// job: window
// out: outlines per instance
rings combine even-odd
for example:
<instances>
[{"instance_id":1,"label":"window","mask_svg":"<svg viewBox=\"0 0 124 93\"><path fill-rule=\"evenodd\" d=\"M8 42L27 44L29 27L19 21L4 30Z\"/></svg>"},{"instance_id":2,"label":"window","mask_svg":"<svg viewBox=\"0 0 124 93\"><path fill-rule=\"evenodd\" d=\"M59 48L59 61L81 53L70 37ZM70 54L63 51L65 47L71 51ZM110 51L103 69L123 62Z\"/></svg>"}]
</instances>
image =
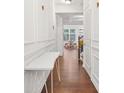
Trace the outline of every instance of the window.
<instances>
[{"instance_id":1,"label":"window","mask_svg":"<svg viewBox=\"0 0 124 93\"><path fill-rule=\"evenodd\" d=\"M64 29L64 34L69 34L69 29Z\"/></svg>"},{"instance_id":2,"label":"window","mask_svg":"<svg viewBox=\"0 0 124 93\"><path fill-rule=\"evenodd\" d=\"M75 34L75 29L70 29L70 34Z\"/></svg>"},{"instance_id":3,"label":"window","mask_svg":"<svg viewBox=\"0 0 124 93\"><path fill-rule=\"evenodd\" d=\"M70 29L70 39L71 41L75 41L76 36L75 31L75 29Z\"/></svg>"},{"instance_id":4,"label":"window","mask_svg":"<svg viewBox=\"0 0 124 93\"><path fill-rule=\"evenodd\" d=\"M69 39L69 34L64 34L64 41L68 41Z\"/></svg>"},{"instance_id":5,"label":"window","mask_svg":"<svg viewBox=\"0 0 124 93\"><path fill-rule=\"evenodd\" d=\"M67 40L74 41L76 40L76 30L74 29L64 29L64 41L69 41Z\"/></svg>"},{"instance_id":6,"label":"window","mask_svg":"<svg viewBox=\"0 0 124 93\"><path fill-rule=\"evenodd\" d=\"M64 29L64 41L68 41L69 39L69 30L68 29Z\"/></svg>"},{"instance_id":7,"label":"window","mask_svg":"<svg viewBox=\"0 0 124 93\"><path fill-rule=\"evenodd\" d=\"M70 34L70 39L71 41L75 41L75 34Z\"/></svg>"}]
</instances>

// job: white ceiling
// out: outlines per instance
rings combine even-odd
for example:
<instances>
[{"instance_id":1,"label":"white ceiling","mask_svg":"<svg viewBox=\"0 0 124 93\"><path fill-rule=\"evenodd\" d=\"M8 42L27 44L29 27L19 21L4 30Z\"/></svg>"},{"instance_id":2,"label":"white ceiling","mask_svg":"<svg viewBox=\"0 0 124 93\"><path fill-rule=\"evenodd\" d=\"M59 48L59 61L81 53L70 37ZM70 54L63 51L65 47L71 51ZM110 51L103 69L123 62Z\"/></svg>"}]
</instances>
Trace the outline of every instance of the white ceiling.
<instances>
[{"instance_id":1,"label":"white ceiling","mask_svg":"<svg viewBox=\"0 0 124 93\"><path fill-rule=\"evenodd\" d=\"M66 25L83 25L83 13L58 13L57 15L61 16L63 19L63 24Z\"/></svg>"},{"instance_id":2,"label":"white ceiling","mask_svg":"<svg viewBox=\"0 0 124 93\"><path fill-rule=\"evenodd\" d=\"M71 5L82 6L83 6L83 0L72 0ZM65 4L65 0L55 0L55 4L60 5Z\"/></svg>"},{"instance_id":3,"label":"white ceiling","mask_svg":"<svg viewBox=\"0 0 124 93\"><path fill-rule=\"evenodd\" d=\"M82 25L83 23L83 16L82 18L83 14L83 10L82 12L83 6L83 0L72 0L71 4L67 5L65 2L65 0L55 0L55 5L57 6L56 9L56 10L60 8L59 12L61 13L56 13L59 15L63 18L63 24L68 25ZM75 12L72 12L72 10L75 10ZM65 12L61 12L62 10ZM61 6L63 7L58 7Z\"/></svg>"}]
</instances>

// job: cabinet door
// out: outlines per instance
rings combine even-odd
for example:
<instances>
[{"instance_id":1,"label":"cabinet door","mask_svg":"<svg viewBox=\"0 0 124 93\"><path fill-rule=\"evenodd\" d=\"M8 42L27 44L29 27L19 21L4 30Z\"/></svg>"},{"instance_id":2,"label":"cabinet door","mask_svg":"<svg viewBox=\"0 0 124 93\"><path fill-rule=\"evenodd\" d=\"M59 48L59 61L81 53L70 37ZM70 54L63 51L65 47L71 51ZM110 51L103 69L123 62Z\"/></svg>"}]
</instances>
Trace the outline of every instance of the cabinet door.
<instances>
[{"instance_id":1,"label":"cabinet door","mask_svg":"<svg viewBox=\"0 0 124 93\"><path fill-rule=\"evenodd\" d=\"M48 18L49 12L48 14L49 6L49 0L38 0L37 4L38 6L37 12L38 16L37 14L38 18L37 16L38 20L37 18L38 22L38 34L37 32L38 37L38 41L43 41L48 39L49 23L49 16Z\"/></svg>"},{"instance_id":2,"label":"cabinet door","mask_svg":"<svg viewBox=\"0 0 124 93\"><path fill-rule=\"evenodd\" d=\"M53 39L54 38L56 33L55 33L54 29L55 31L55 24L54 23L55 19L54 16L55 18L54 12L55 14L53 7L53 0L49 0L49 11L48 9L49 15L49 39Z\"/></svg>"}]
</instances>

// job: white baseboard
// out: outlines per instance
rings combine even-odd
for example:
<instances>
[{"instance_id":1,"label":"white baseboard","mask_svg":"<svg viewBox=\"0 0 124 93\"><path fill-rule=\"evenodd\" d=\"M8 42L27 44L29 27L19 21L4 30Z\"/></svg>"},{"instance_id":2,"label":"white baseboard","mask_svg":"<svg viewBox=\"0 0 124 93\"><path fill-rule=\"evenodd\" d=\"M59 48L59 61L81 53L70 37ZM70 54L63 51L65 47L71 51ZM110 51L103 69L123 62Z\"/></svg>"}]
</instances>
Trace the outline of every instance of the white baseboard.
<instances>
[{"instance_id":1,"label":"white baseboard","mask_svg":"<svg viewBox=\"0 0 124 93\"><path fill-rule=\"evenodd\" d=\"M93 75L91 79L91 80L98 92L99 92L99 81L98 83Z\"/></svg>"}]
</instances>

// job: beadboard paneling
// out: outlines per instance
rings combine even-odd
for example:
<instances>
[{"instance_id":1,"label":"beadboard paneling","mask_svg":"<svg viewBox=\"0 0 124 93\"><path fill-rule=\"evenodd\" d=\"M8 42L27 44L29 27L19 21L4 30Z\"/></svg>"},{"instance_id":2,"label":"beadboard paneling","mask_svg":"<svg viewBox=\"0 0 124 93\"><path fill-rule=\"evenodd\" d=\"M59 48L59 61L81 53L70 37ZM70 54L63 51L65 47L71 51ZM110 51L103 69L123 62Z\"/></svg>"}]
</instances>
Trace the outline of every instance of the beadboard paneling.
<instances>
[{"instance_id":1,"label":"beadboard paneling","mask_svg":"<svg viewBox=\"0 0 124 93\"><path fill-rule=\"evenodd\" d=\"M24 93L41 93L42 90L41 89L43 88L44 84L45 83L50 72L51 71L43 71L39 70L41 71L32 70L30 71L25 71L24 73L25 77L24 78Z\"/></svg>"}]
</instances>

